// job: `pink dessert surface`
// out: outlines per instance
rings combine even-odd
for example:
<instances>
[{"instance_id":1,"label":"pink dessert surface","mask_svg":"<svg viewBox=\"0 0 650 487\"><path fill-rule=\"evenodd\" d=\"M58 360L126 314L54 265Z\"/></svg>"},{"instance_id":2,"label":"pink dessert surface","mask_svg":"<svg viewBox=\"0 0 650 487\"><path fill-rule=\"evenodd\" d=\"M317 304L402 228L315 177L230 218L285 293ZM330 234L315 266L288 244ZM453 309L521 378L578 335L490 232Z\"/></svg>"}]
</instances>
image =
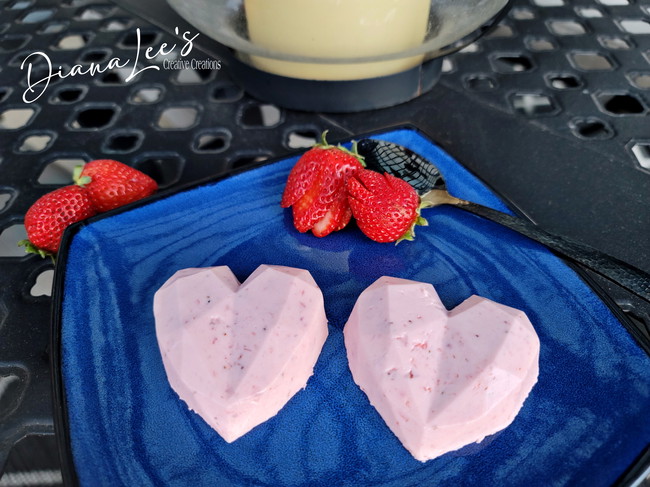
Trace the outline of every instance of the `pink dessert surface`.
<instances>
[{"instance_id":1,"label":"pink dessert surface","mask_svg":"<svg viewBox=\"0 0 650 487\"><path fill-rule=\"evenodd\" d=\"M156 332L164 366L171 386L181 398L228 442L232 442L275 415L295 394L306 386L328 334L322 293L308 271L289 267L262 265L241 285L228 267L192 268L178 271L155 293L154 302Z\"/></svg>"},{"instance_id":2,"label":"pink dessert surface","mask_svg":"<svg viewBox=\"0 0 650 487\"><path fill-rule=\"evenodd\" d=\"M480 440L505 428L512 423L537 380L540 345L539 339L525 312L473 295L451 311L447 311L431 284L388 277L382 277L364 291L359 297L343 332L350 368L355 381L365 393L384 421L415 459L426 461Z\"/></svg>"}]
</instances>

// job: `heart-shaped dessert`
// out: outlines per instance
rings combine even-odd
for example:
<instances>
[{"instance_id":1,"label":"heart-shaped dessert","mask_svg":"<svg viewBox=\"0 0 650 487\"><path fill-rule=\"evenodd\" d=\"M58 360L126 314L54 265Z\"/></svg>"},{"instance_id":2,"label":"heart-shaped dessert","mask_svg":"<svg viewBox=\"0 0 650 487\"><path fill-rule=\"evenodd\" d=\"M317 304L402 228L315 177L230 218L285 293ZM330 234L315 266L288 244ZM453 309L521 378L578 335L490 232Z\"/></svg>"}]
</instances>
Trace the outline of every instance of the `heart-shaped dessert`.
<instances>
[{"instance_id":1,"label":"heart-shaped dessert","mask_svg":"<svg viewBox=\"0 0 650 487\"><path fill-rule=\"evenodd\" d=\"M359 296L344 330L345 343L350 367L354 380L366 394L387 425L417 460L425 461L482 439L503 429L513 421L537 380L540 344L534 329L524 312L473 295L449 313L431 284L382 276Z\"/></svg>"},{"instance_id":2,"label":"heart-shaped dessert","mask_svg":"<svg viewBox=\"0 0 650 487\"><path fill-rule=\"evenodd\" d=\"M276 414L307 383L328 334L322 293L308 271L287 267L262 265L241 285L227 266L178 270L154 295L154 311L157 337L169 383L181 398L228 442L233 441Z\"/></svg>"}]
</instances>

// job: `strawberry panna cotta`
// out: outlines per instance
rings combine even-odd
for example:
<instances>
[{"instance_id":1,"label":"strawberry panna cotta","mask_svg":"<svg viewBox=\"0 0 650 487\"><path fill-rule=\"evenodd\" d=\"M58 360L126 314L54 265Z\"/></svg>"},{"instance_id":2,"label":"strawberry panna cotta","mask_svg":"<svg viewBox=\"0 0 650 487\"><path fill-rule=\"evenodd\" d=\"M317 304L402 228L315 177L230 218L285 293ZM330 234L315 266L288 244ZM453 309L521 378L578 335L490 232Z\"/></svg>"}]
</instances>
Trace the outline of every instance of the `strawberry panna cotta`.
<instances>
[{"instance_id":1,"label":"strawberry panna cotta","mask_svg":"<svg viewBox=\"0 0 650 487\"><path fill-rule=\"evenodd\" d=\"M301 233L311 230L316 237L323 237L344 228L354 216L360 230L368 237L377 242L399 242L403 240L413 240L415 226L428 224L420 215L420 211L424 206L414 188L408 182L387 173L383 174L364 168L363 157L357 153L354 142L351 151L341 146L333 146L326 143L326 130L321 141L302 155L290 172L281 200L281 208L292 207L294 227Z\"/></svg>"},{"instance_id":2,"label":"strawberry panna cotta","mask_svg":"<svg viewBox=\"0 0 650 487\"><path fill-rule=\"evenodd\" d=\"M59 188L40 197L27 211L24 222L28 239L20 241L17 245L24 246L26 252L52 257L58 252L62 236L66 228L72 224L95 215L134 202L157 192L158 185L151 177L118 161L110 160L95 160L76 168L73 177L75 184Z\"/></svg>"}]
</instances>

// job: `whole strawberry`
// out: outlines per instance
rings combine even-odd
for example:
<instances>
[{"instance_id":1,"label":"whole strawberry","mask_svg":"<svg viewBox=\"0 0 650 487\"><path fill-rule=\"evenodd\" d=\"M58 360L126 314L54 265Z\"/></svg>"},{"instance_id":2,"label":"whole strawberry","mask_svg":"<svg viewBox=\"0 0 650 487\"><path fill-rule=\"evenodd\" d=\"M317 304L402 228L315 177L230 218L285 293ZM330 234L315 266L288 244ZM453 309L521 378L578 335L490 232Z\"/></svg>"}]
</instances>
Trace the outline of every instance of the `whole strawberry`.
<instances>
[{"instance_id":1,"label":"whole strawberry","mask_svg":"<svg viewBox=\"0 0 650 487\"><path fill-rule=\"evenodd\" d=\"M395 242L414 239L414 225L427 225L426 220L420 216L421 205L419 196L410 184L403 180L386 173L382 174L370 170L364 169L348 179L346 185L350 207L359 227L364 234L373 240L379 242Z\"/></svg>"},{"instance_id":2,"label":"whole strawberry","mask_svg":"<svg viewBox=\"0 0 650 487\"><path fill-rule=\"evenodd\" d=\"M135 169L120 162L112 160L94 160L81 167L81 171L76 172L74 178L76 183L86 188L98 212L104 212L141 199L154 193L158 188L157 183L149 176Z\"/></svg>"},{"instance_id":3,"label":"whole strawberry","mask_svg":"<svg viewBox=\"0 0 650 487\"><path fill-rule=\"evenodd\" d=\"M92 216L97 212L86 189L75 185L71 185L58 189L46 194L40 198L30 207L25 216L24 222L28 239L21 241L19 245L25 246L27 252L36 253L43 256L56 254L59 248L62 235L65 229L71 224Z\"/></svg>"},{"instance_id":4,"label":"whole strawberry","mask_svg":"<svg viewBox=\"0 0 650 487\"><path fill-rule=\"evenodd\" d=\"M347 199L345 184L348 177L364 168L359 155L340 146L333 146L326 143L326 131L322 136L322 141L303 154L291 171L284 190L281 202L283 208L292 207L294 227L300 232L305 232L311 229L313 234L318 237L323 237L335 231L343 229L349 222L352 214Z\"/></svg>"}]
</instances>

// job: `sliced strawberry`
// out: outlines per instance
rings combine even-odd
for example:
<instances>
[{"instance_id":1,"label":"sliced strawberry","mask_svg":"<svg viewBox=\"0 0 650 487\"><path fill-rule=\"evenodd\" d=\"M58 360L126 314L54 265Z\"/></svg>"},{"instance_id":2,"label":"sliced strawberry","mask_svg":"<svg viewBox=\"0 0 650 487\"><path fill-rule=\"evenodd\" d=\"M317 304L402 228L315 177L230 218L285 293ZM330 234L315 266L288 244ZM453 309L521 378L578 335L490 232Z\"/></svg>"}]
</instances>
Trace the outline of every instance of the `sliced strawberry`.
<instances>
[{"instance_id":1,"label":"sliced strawberry","mask_svg":"<svg viewBox=\"0 0 650 487\"><path fill-rule=\"evenodd\" d=\"M313 184L301 198L297 202L293 204L293 217L294 225L299 232L303 233L309 230L320 220L324 217L328 209L328 201L323 201L322 188L321 184Z\"/></svg>"},{"instance_id":2,"label":"sliced strawberry","mask_svg":"<svg viewBox=\"0 0 650 487\"><path fill-rule=\"evenodd\" d=\"M284 190L281 202L281 207L286 208L290 207L303 197L312 186L318 174L318 161L316 157L301 157L298 161L290 173Z\"/></svg>"},{"instance_id":3,"label":"sliced strawberry","mask_svg":"<svg viewBox=\"0 0 650 487\"><path fill-rule=\"evenodd\" d=\"M351 217L345 186L347 178L363 168L362 162L356 154L344 148L327 144L324 132L322 142L305 153L291 170L283 193L281 207L292 207L294 227L300 232L306 232L311 229L315 236L322 237L346 227Z\"/></svg>"},{"instance_id":4,"label":"sliced strawberry","mask_svg":"<svg viewBox=\"0 0 650 487\"><path fill-rule=\"evenodd\" d=\"M335 231L338 231L344 228L350 221L352 214L350 207L347 200L347 195L345 191L339 191L337 200L332 203L324 217L317 221L312 228L312 233L318 237L323 237Z\"/></svg>"}]
</instances>

